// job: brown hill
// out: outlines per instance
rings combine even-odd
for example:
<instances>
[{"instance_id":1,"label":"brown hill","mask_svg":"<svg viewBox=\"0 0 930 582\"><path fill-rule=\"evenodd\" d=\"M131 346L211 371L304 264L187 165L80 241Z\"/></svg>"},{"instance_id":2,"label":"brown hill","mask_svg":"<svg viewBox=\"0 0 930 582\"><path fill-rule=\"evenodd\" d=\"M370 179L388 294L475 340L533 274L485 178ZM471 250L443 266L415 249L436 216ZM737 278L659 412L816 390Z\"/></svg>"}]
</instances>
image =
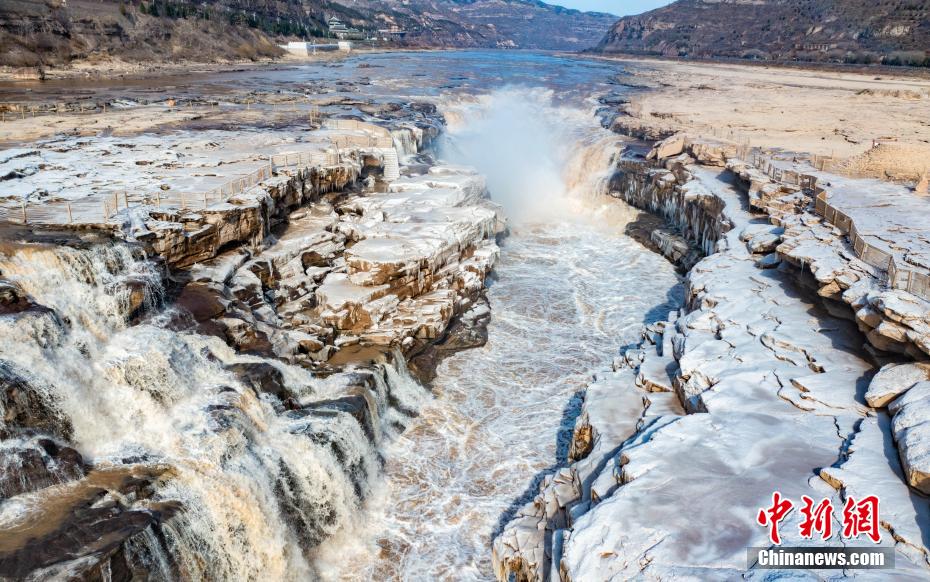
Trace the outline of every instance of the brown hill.
<instances>
[{"instance_id":1,"label":"brown hill","mask_svg":"<svg viewBox=\"0 0 930 582\"><path fill-rule=\"evenodd\" d=\"M617 21L595 49L601 52L703 58L723 57L771 60L789 60L924 65L930 64L930 0L679 0L665 7Z\"/></svg>"},{"instance_id":2,"label":"brown hill","mask_svg":"<svg viewBox=\"0 0 930 582\"><path fill-rule=\"evenodd\" d=\"M545 49L554 50L581 50L594 47L617 18L605 13L583 12L548 4L535 0L337 0L369 14L385 27L396 26L406 31L405 43L412 46Z\"/></svg>"},{"instance_id":3,"label":"brown hill","mask_svg":"<svg viewBox=\"0 0 930 582\"><path fill-rule=\"evenodd\" d=\"M282 54L277 44L289 40L328 37L327 20L334 16L368 36L379 36L377 30L394 27L406 31L404 38L391 41L395 46L440 47L522 48L576 50L593 47L616 18L606 14L580 12L531 0L85 0L0 0L0 65L19 67L63 66L73 61L114 58L138 62L192 61L205 62L273 57Z\"/></svg>"}]
</instances>

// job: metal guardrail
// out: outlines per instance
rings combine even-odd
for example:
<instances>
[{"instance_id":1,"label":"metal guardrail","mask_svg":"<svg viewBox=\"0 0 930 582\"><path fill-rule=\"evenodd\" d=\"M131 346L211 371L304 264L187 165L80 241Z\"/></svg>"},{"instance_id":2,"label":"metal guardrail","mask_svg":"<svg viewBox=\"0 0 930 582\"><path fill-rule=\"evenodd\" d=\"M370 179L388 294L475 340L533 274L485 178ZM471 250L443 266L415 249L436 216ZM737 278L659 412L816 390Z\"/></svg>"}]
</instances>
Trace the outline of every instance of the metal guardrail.
<instances>
[{"instance_id":1,"label":"metal guardrail","mask_svg":"<svg viewBox=\"0 0 930 582\"><path fill-rule=\"evenodd\" d=\"M216 188L207 191L202 194L205 207L209 199L221 201L242 192L251 187L271 177L273 172L273 164L269 163L254 171L229 181ZM184 208L184 199L182 194L181 204Z\"/></svg>"},{"instance_id":2,"label":"metal guardrail","mask_svg":"<svg viewBox=\"0 0 930 582\"><path fill-rule=\"evenodd\" d=\"M918 272L908 269L901 269L897 262L893 258L890 264L888 273L889 277L889 286L896 289L902 289L926 299L930 300L930 275Z\"/></svg>"},{"instance_id":3,"label":"metal guardrail","mask_svg":"<svg viewBox=\"0 0 930 582\"><path fill-rule=\"evenodd\" d=\"M848 236L856 254L862 261L879 270L887 273L887 283L889 287L906 291L930 301L930 275L913 269L889 251L868 242L860 235L853 219L848 215L827 202L825 190L817 185L819 180L815 176L777 167L771 157L765 155L760 149L751 147L747 142L737 147L737 156L762 171L774 181L780 181L814 193L814 206L815 212ZM811 156L810 162L813 167L822 171L827 170L838 162L835 158L823 156Z\"/></svg>"},{"instance_id":4,"label":"metal guardrail","mask_svg":"<svg viewBox=\"0 0 930 582\"><path fill-rule=\"evenodd\" d=\"M323 127L330 129L354 131L365 131L369 135L351 135L335 136L333 140L337 147L366 147L389 148L393 147L393 137L388 129L371 123L350 119L330 118L323 121Z\"/></svg>"},{"instance_id":5,"label":"metal guardrail","mask_svg":"<svg viewBox=\"0 0 930 582\"><path fill-rule=\"evenodd\" d=\"M349 130L360 130L367 131L380 137L391 137L390 131L386 128L371 123L353 119L335 118L329 118L323 121L323 126L328 129Z\"/></svg>"},{"instance_id":6,"label":"metal guardrail","mask_svg":"<svg viewBox=\"0 0 930 582\"><path fill-rule=\"evenodd\" d=\"M338 147L345 148L353 147L362 148L393 148L393 138L389 137L365 135L367 136L357 135L344 135L342 136L336 136L332 138L333 143Z\"/></svg>"},{"instance_id":7,"label":"metal guardrail","mask_svg":"<svg viewBox=\"0 0 930 582\"><path fill-rule=\"evenodd\" d=\"M332 166L336 165L340 162L339 153L327 150L328 151L294 152L290 152L272 155L270 159L270 167L276 167L307 166L319 165L317 166Z\"/></svg>"},{"instance_id":8,"label":"metal guardrail","mask_svg":"<svg viewBox=\"0 0 930 582\"><path fill-rule=\"evenodd\" d=\"M761 149L751 146L748 139L731 131L713 130L714 136L740 141L736 151L738 158L754 166L774 181L786 183L814 193L814 204L815 212L848 236L857 256L871 266L887 273L889 287L906 291L930 301L930 275L911 268L892 253L868 242L860 235L852 218L827 202L825 190L817 185L818 180L816 176L778 167L770 156L765 155ZM840 161L832 156L811 155L809 164L821 171L837 170Z\"/></svg>"}]
</instances>

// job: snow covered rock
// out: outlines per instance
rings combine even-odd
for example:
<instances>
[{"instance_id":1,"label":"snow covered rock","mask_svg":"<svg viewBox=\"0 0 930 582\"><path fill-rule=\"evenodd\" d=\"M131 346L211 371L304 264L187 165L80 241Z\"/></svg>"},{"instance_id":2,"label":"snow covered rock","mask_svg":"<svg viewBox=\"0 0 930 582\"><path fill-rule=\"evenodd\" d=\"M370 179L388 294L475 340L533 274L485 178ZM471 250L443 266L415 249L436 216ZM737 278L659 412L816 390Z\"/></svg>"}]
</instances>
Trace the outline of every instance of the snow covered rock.
<instances>
[{"instance_id":1,"label":"snow covered rock","mask_svg":"<svg viewBox=\"0 0 930 582\"><path fill-rule=\"evenodd\" d=\"M499 253L493 238L503 227L499 209L486 199L484 180L467 167L440 168L430 174L401 178L390 185L391 192L375 193L352 199L342 205L343 214L335 228L356 242L345 249L345 272L329 272L315 292L320 317L348 342L355 337L364 345L399 346L408 338L433 339L440 335L455 314L467 308L480 290Z\"/></svg>"},{"instance_id":2,"label":"snow covered rock","mask_svg":"<svg viewBox=\"0 0 930 582\"><path fill-rule=\"evenodd\" d=\"M872 379L865 397L869 405L876 408L884 407L897 397L919 382L930 379L930 364L912 363L905 364L890 364L883 367Z\"/></svg>"},{"instance_id":3,"label":"snow covered rock","mask_svg":"<svg viewBox=\"0 0 930 582\"><path fill-rule=\"evenodd\" d=\"M891 424L904 472L908 483L916 489L926 494L930 494L930 380L924 380L914 384L904 393L889 404L889 411L894 415Z\"/></svg>"},{"instance_id":4,"label":"snow covered rock","mask_svg":"<svg viewBox=\"0 0 930 582\"><path fill-rule=\"evenodd\" d=\"M686 144L686 137L682 134L676 134L656 144L648 155L648 159L656 159L661 160L677 156L683 152Z\"/></svg>"},{"instance_id":5,"label":"snow covered rock","mask_svg":"<svg viewBox=\"0 0 930 582\"><path fill-rule=\"evenodd\" d=\"M707 257L689 271L686 313L666 325L661 340L654 336L616 362L615 389L601 392L592 384L576 429L571 468L581 484L579 499L562 511L569 519L556 521L544 511L525 508L513 525L524 534L525 545L504 541L514 537L510 524L495 542L495 562L500 579L554 580L701 579L765 578L765 571L746 571L746 546L769 546L767 531L754 521L759 509L770 504L773 490L797 501L803 495L842 504L842 495L884 494L896 506L882 513L883 543L895 547L898 568L904 577L925 578L928 571L926 539L927 503L907 487L925 484L925 412L922 383L900 397L898 429L881 412L878 423L865 398L873 366L862 348L861 322L905 353L917 343L908 335L920 330L919 318L890 298L880 298L875 270L851 255L836 231L804 213L809 201L797 188L785 188L742 162L738 174L749 179L749 205L765 210L778 227L760 223L748 210L739 183L722 171L692 164L686 154L665 161L671 179L623 177L626 191L615 194L634 205L660 215L683 234L700 232ZM620 426L624 400L632 391L668 387L672 392L643 392L644 409L633 432L607 453L596 444L597 426ZM781 524L786 545L805 545L798 531L799 511ZM716 163L715 156L731 157L712 144L697 150L690 143L684 148L691 157ZM816 295L797 292L805 284L798 266L812 271L823 306ZM910 430L915 434L898 462L892 431L902 444ZM595 421L600 406L611 420ZM817 572L796 572L806 580ZM885 393L885 404L900 391ZM761 263L755 252L769 254Z\"/></svg>"}]
</instances>

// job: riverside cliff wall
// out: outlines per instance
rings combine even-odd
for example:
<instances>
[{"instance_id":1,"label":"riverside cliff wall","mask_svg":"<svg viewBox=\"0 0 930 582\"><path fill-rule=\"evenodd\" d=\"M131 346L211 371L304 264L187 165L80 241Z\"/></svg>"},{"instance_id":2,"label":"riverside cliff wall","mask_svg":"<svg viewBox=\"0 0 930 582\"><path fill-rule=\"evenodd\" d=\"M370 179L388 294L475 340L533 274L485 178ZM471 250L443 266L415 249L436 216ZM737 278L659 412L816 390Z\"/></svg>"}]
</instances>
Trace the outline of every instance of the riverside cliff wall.
<instances>
[{"instance_id":1,"label":"riverside cliff wall","mask_svg":"<svg viewBox=\"0 0 930 582\"><path fill-rule=\"evenodd\" d=\"M930 408L922 404L928 377L923 342L928 306L916 297L886 289L879 274L858 264L841 235L812 212L810 194L771 181L736 157L736 146L675 136L655 146L647 161L622 164L613 182L612 195L662 217L668 226L652 236L663 254L689 267L686 306L643 332L643 344L596 373L575 426L570 464L544 480L536 497L521 509L493 542L494 561L498 579L563 580L690 576L726 580L746 572L746 546L768 546L767 532L754 521L775 490L790 498L829 498L836 508L848 499L876 493L882 500L883 538L895 547L901 571L918 579L928 571L926 469L919 438ZM800 545L796 515L781 526L787 545Z\"/></svg>"},{"instance_id":2,"label":"riverside cliff wall","mask_svg":"<svg viewBox=\"0 0 930 582\"><path fill-rule=\"evenodd\" d=\"M0 248L0 337L5 348L0 359L0 466L4 467L0 490L6 507L17 507L16 526L3 528L0 575L14 578L223 579L314 577L313 549L352 521L380 475L381 445L401 431L429 393L409 375L407 361L427 377L440 352L481 345L489 312L481 290L497 255L495 236L504 226L498 209L488 201L483 179L468 168L433 166L424 174L379 181L381 160L362 149L343 152L339 164L286 171L225 201L201 209L136 206L120 211L117 237L112 225L86 225L70 233L48 228ZM423 130L394 128L405 155L424 144Z\"/></svg>"}]
</instances>

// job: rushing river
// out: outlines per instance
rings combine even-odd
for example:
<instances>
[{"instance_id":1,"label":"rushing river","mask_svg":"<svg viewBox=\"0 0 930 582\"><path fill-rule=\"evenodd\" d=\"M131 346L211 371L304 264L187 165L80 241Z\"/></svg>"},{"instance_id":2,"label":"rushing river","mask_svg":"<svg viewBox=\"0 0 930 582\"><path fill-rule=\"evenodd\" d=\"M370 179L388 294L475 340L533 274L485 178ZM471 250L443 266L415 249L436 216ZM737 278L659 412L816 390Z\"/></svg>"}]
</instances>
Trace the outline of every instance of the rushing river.
<instances>
[{"instance_id":1,"label":"rushing river","mask_svg":"<svg viewBox=\"0 0 930 582\"><path fill-rule=\"evenodd\" d=\"M494 52L431 52L357 56L333 66L309 65L283 71L249 71L170 80L174 94L212 94L255 89L293 91L366 77L352 88L356 97L399 100L431 99L445 112L449 129L432 154L449 162L475 165L487 178L492 197L504 206L512 226L488 292L493 314L486 347L458 353L442 362L429 398L410 398L423 403L404 433L383 443L380 452L359 431L289 421L237 384L223 365L252 365L217 341L173 332L166 324L170 312L139 325L125 326L130 283L142 280L148 295L161 296L154 267L121 247L104 251L40 250L26 260L7 260L0 268L59 316L52 327L61 346L50 357L44 347L45 328L0 329L4 358L42 380L79 446L101 466L122 466L126 457L172 469L174 488L164 487L156 499L187 507L165 540L189 577L307 579L319 574L333 580L466 580L491 578L490 541L507 516L535 493L539 479L566 461L568 438L591 372L609 365L621 347L637 340L642 324L662 318L680 301L677 275L670 264L621 233L633 214L603 192L607 171L623 142L598 125L595 96L608 90L607 80L620 66L546 54ZM295 534L273 508L282 491L280 475L314 486L285 491L293 514L325 504L333 522L313 535L333 537L316 550L315 563L305 561L300 548L310 545L306 533ZM364 469L368 500L360 510L353 502L352 487L326 449L293 435L311 429L344 446ZM164 90L153 83L116 81L84 89L89 93L131 99ZM387 369L385 377L396 393L421 394L402 371ZM22 524L31 507L9 503L0 506L0 523ZM172 578L166 559L156 554L145 563L155 578ZM309 387L319 382L301 370L281 368L291 382ZM327 113L352 114L354 104L333 105ZM51 83L43 90L50 95L71 90ZM385 460L384 477L377 475L378 454Z\"/></svg>"},{"instance_id":2,"label":"rushing river","mask_svg":"<svg viewBox=\"0 0 930 582\"><path fill-rule=\"evenodd\" d=\"M489 342L484 348L461 353L444 361L434 386L435 398L424 407L418 420L387 450L387 482L361 536L370 535L367 548L356 549L357 555L346 559L345 537L330 545L330 563L343 579L464 580L493 578L490 559L490 541L503 515L534 491L537 479L554 468L567 452L567 439L580 402L576 394L585 387L592 369L608 364L620 346L635 339L641 322L666 313L670 307L665 295L677 282L671 269L628 238L574 222L555 222L521 227L507 241L489 294L493 311Z\"/></svg>"},{"instance_id":3,"label":"rushing river","mask_svg":"<svg viewBox=\"0 0 930 582\"><path fill-rule=\"evenodd\" d=\"M502 243L502 257L488 293L493 313L486 347L456 354L443 362L433 386L434 395L414 422L385 452L387 479L359 529L324 546L320 561L328 578L351 580L493 580L490 556L491 539L505 518L536 493L539 480L565 461L574 419L580 410L581 394L595 369L609 365L622 347L637 340L642 324L664 318L680 299L678 279L671 264L621 233L634 213L601 192L610 160L622 147L617 138L599 127L590 110L554 99L551 88L507 86L476 98L453 99L444 106L449 128L438 154L445 159L476 166L487 177L492 198L503 204L511 221L511 235Z\"/></svg>"}]
</instances>

